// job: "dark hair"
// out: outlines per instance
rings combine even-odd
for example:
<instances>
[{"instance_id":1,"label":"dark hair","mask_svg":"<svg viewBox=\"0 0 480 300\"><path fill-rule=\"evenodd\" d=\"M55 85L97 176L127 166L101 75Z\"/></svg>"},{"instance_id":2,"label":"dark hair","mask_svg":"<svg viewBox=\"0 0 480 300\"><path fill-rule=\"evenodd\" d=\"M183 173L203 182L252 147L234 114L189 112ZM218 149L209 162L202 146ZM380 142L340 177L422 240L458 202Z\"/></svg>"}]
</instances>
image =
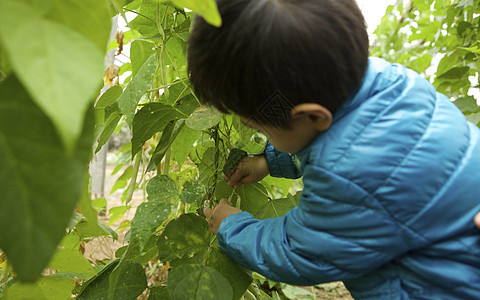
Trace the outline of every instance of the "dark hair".
<instances>
[{"instance_id":1,"label":"dark hair","mask_svg":"<svg viewBox=\"0 0 480 300\"><path fill-rule=\"evenodd\" d=\"M255 118L265 125L265 108L272 110L271 105L278 106L279 95L284 109L286 101L292 107L300 103L311 102L319 103L333 112L359 87L367 67L369 42L363 15L354 0L218 0L217 4L222 20L222 26L218 28L210 25L197 15L194 21L187 48L188 70L195 92L202 101L212 104L223 112L233 111L241 116Z\"/></svg>"}]
</instances>

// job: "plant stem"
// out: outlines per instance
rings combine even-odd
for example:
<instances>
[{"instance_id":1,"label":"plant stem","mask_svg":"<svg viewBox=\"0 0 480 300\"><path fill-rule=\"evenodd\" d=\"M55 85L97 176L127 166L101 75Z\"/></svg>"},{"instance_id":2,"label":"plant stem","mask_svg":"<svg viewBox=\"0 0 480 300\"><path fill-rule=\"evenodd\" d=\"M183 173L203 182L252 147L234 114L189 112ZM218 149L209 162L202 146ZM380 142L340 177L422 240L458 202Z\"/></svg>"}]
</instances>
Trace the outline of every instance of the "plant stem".
<instances>
[{"instance_id":1,"label":"plant stem","mask_svg":"<svg viewBox=\"0 0 480 300\"><path fill-rule=\"evenodd\" d=\"M131 201L133 194L135 190L136 185L136 181L139 168L142 157L142 153L140 150L140 152L136 154L134 163L132 175L129 185L126 198L126 204L127 204Z\"/></svg>"},{"instance_id":2,"label":"plant stem","mask_svg":"<svg viewBox=\"0 0 480 300\"><path fill-rule=\"evenodd\" d=\"M165 157L163 170L163 174L168 175L169 173L169 168L171 156L171 148L169 148L166 152Z\"/></svg>"}]
</instances>

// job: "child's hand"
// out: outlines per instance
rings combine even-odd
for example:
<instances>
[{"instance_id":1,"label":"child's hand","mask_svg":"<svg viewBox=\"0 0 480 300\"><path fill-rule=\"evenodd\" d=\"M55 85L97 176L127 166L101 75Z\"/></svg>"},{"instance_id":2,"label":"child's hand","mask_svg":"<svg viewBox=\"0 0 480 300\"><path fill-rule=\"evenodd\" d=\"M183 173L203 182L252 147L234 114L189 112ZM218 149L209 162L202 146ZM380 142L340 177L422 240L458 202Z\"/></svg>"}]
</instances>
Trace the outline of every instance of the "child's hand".
<instances>
[{"instance_id":1,"label":"child's hand","mask_svg":"<svg viewBox=\"0 0 480 300\"><path fill-rule=\"evenodd\" d=\"M230 187L237 188L241 185L245 183L254 183L259 181L266 177L270 172L266 159L264 155L255 155L257 156L246 157L242 158L238 163L225 177Z\"/></svg>"},{"instance_id":2,"label":"child's hand","mask_svg":"<svg viewBox=\"0 0 480 300\"><path fill-rule=\"evenodd\" d=\"M216 234L221 223L224 219L231 215L236 213L241 212L241 210L232 206L224 197L214 209L212 213L212 209L208 207L204 209L204 214L209 224L209 230Z\"/></svg>"},{"instance_id":3,"label":"child's hand","mask_svg":"<svg viewBox=\"0 0 480 300\"><path fill-rule=\"evenodd\" d=\"M480 227L480 213L477 213L477 214L474 219L475 224L479 229Z\"/></svg>"}]
</instances>

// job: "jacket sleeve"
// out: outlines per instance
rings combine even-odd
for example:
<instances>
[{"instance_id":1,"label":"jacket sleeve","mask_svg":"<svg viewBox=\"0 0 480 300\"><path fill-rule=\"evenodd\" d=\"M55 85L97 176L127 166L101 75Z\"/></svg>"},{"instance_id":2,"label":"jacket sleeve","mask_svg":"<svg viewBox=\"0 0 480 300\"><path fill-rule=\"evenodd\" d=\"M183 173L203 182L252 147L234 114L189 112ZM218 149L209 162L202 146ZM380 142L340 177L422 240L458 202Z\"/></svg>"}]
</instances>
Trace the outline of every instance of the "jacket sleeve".
<instances>
[{"instance_id":1,"label":"jacket sleeve","mask_svg":"<svg viewBox=\"0 0 480 300\"><path fill-rule=\"evenodd\" d=\"M267 143L264 153L268 164L270 169L270 175L274 177L281 177L285 178L296 179L301 177L301 173L298 167L296 166L294 157L288 153L282 152L276 149L269 143Z\"/></svg>"},{"instance_id":2,"label":"jacket sleeve","mask_svg":"<svg viewBox=\"0 0 480 300\"><path fill-rule=\"evenodd\" d=\"M307 167L304 171L304 190L298 207L291 210L283 217L260 220L255 219L250 213L242 212L229 216L221 224L217 234L220 247L228 256L247 268L257 272L273 280L298 285L312 285L324 282L353 279L369 272L377 268L408 250L402 236L403 230L375 200L371 195L353 183L319 168ZM349 199L337 199L338 195L350 195ZM315 176L315 181L305 181L311 176Z\"/></svg>"}]
</instances>

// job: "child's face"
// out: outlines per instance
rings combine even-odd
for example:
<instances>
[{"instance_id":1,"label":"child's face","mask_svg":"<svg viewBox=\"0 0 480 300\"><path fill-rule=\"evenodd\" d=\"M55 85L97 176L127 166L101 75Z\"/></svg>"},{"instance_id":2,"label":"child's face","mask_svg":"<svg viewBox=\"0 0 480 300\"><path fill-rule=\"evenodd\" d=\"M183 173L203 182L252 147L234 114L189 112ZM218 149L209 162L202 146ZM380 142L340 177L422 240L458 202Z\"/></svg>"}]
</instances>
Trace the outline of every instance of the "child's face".
<instances>
[{"instance_id":1,"label":"child's face","mask_svg":"<svg viewBox=\"0 0 480 300\"><path fill-rule=\"evenodd\" d=\"M258 130L264 134L275 148L281 151L291 153L296 153L306 148L315 138L319 133L319 131L307 121L307 118L296 119L291 121L289 128L277 128L273 126L259 124L250 119L240 116L243 123L252 128Z\"/></svg>"}]
</instances>

